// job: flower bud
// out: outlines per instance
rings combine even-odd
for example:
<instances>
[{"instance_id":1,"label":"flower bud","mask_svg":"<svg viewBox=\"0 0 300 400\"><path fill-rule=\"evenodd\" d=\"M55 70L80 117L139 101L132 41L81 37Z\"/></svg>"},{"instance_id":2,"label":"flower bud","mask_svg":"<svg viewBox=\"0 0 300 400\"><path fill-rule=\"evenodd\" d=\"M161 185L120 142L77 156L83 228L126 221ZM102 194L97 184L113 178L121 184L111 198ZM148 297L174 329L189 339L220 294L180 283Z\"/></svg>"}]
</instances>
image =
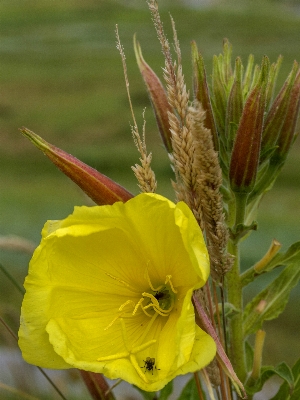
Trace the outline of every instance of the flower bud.
<instances>
[{"instance_id":1,"label":"flower bud","mask_svg":"<svg viewBox=\"0 0 300 400\"><path fill-rule=\"evenodd\" d=\"M172 151L171 134L169 124L168 112L172 112L172 109L168 102L167 96L162 84L158 77L150 67L145 61L142 55L141 49L139 44L136 40L136 38L134 35L134 49L138 65L139 68L147 88L150 99L152 104L156 119L159 131L162 138L164 144L168 152L171 153Z\"/></svg>"},{"instance_id":2,"label":"flower bud","mask_svg":"<svg viewBox=\"0 0 300 400\"><path fill-rule=\"evenodd\" d=\"M296 61L293 66L292 70L281 89L274 101L267 115L264 125L262 136L262 150L260 163L266 160L270 154L270 152L274 151L277 140L281 131L287 114L290 101L291 93L293 89L297 73L299 69L299 65Z\"/></svg>"},{"instance_id":3,"label":"flower bud","mask_svg":"<svg viewBox=\"0 0 300 400\"><path fill-rule=\"evenodd\" d=\"M261 138L263 126L263 121L265 106L266 80L269 68L269 63L268 58L264 57L258 83L251 91L246 101L238 128L235 140L231 158L229 174L231 188L234 192L249 193L251 192L255 184L259 160L260 152Z\"/></svg>"},{"instance_id":4,"label":"flower bud","mask_svg":"<svg viewBox=\"0 0 300 400\"><path fill-rule=\"evenodd\" d=\"M285 117L279 136L276 143L276 148L270 160L270 164L278 164L279 168L284 163L291 146L297 134L297 125L299 112L300 100L300 71L298 71L293 88L292 88L287 107L287 111Z\"/></svg>"},{"instance_id":5,"label":"flower bud","mask_svg":"<svg viewBox=\"0 0 300 400\"><path fill-rule=\"evenodd\" d=\"M54 146L47 142L39 136L25 128L21 129L22 134L26 137L48 157L58 168L74 182L98 205L110 205L118 201L125 202L134 196L124 188L112 180L91 167L82 162L73 156Z\"/></svg>"}]
</instances>

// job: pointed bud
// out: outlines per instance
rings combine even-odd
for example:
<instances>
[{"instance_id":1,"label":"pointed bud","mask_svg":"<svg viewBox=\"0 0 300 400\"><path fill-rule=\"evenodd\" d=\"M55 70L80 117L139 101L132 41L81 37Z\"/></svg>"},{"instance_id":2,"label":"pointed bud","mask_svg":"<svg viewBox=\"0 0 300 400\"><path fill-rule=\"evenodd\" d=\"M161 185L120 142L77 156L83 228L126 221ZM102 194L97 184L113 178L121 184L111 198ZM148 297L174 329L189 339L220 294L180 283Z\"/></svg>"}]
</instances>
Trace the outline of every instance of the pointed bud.
<instances>
[{"instance_id":1,"label":"pointed bud","mask_svg":"<svg viewBox=\"0 0 300 400\"><path fill-rule=\"evenodd\" d=\"M274 101L267 115L264 125L264 129L262 135L262 148L260 164L267 159L270 154L275 148L276 143L283 126L287 112L290 101L291 94L299 67L298 63L295 61L292 70L288 77Z\"/></svg>"},{"instance_id":2,"label":"pointed bud","mask_svg":"<svg viewBox=\"0 0 300 400\"><path fill-rule=\"evenodd\" d=\"M140 44L136 41L136 37L134 35L134 49L138 65L139 68L147 88L150 99L152 104L156 119L159 131L166 149L170 154L172 151L171 134L169 124L168 112L174 112L169 104L166 93L161 82L155 73L145 61L142 55Z\"/></svg>"},{"instance_id":3,"label":"pointed bud","mask_svg":"<svg viewBox=\"0 0 300 400\"><path fill-rule=\"evenodd\" d=\"M234 192L247 193L251 192L255 184L259 160L260 152L261 139L265 106L266 81L269 69L269 63L268 58L264 57L258 83L250 93L246 101L237 132L231 158L229 175L231 188Z\"/></svg>"},{"instance_id":4,"label":"pointed bud","mask_svg":"<svg viewBox=\"0 0 300 400\"><path fill-rule=\"evenodd\" d=\"M79 160L73 156L50 144L40 137L31 131L25 128L21 129L22 134L26 137L48 157L60 170L72 180L98 205L109 205L119 201L125 202L134 196L124 188L115 182Z\"/></svg>"},{"instance_id":5,"label":"pointed bud","mask_svg":"<svg viewBox=\"0 0 300 400\"><path fill-rule=\"evenodd\" d=\"M291 146L292 145L297 134L297 125L299 116L300 98L300 72L299 70L293 86L289 100L285 117L276 145L277 147L272 156L270 160L270 164L278 164L279 167L281 167L285 161Z\"/></svg>"},{"instance_id":6,"label":"pointed bud","mask_svg":"<svg viewBox=\"0 0 300 400\"><path fill-rule=\"evenodd\" d=\"M194 96L202 105L203 108L206 112L204 123L204 126L211 131L213 139L214 147L216 151L219 149L218 136L215 122L213 114L209 91L207 81L206 74L203 57L199 53L195 42L192 42L192 60L194 73L193 74Z\"/></svg>"}]
</instances>

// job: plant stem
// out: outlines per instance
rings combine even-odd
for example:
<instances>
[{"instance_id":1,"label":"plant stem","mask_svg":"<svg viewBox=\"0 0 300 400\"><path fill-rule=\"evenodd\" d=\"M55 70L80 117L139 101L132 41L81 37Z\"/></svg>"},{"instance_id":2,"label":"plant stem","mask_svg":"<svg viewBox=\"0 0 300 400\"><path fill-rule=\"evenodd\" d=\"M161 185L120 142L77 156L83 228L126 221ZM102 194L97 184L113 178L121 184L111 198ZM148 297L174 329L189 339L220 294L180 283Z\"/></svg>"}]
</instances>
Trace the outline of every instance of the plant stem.
<instances>
[{"instance_id":1,"label":"plant stem","mask_svg":"<svg viewBox=\"0 0 300 400\"><path fill-rule=\"evenodd\" d=\"M235 258L231 271L227 273L226 280L228 302L232 304L237 309L241 311L230 319L228 321L229 325L230 345L230 359L233 365L234 370L241 381L244 382L246 378L245 351L244 347L243 326L242 328L243 317L242 286L240 276L240 263L239 244L230 240L228 244L228 250Z\"/></svg>"},{"instance_id":2,"label":"plant stem","mask_svg":"<svg viewBox=\"0 0 300 400\"><path fill-rule=\"evenodd\" d=\"M246 207L248 195L248 193L235 193L236 208L235 219L235 227L240 224L244 224Z\"/></svg>"}]
</instances>

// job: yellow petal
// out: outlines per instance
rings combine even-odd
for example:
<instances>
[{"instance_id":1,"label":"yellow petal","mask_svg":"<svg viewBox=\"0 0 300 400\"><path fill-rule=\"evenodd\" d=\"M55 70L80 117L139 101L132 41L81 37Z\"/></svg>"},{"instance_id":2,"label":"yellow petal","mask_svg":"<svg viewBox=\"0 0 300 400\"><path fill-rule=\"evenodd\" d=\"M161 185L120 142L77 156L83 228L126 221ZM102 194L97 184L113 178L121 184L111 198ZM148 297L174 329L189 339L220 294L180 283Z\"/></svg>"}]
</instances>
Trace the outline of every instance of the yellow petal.
<instances>
[{"instance_id":1,"label":"yellow petal","mask_svg":"<svg viewBox=\"0 0 300 400\"><path fill-rule=\"evenodd\" d=\"M22 306L19 342L24 358L31 363L48 368L79 368L94 372L101 372L111 379L121 378L147 391L159 390L176 375L193 371L208 364L215 354L215 346L211 338L196 326L194 311L191 299L193 290L202 286L209 275L209 261L202 234L189 208L183 203L174 204L161 196L152 194L142 194L124 203L116 203L111 206L77 207L72 215L61 221L48 221L42 232L42 241L33 256L25 283L26 292ZM152 366L153 370L145 368L146 359L154 360ZM166 294L168 307L161 299Z\"/></svg>"}]
</instances>

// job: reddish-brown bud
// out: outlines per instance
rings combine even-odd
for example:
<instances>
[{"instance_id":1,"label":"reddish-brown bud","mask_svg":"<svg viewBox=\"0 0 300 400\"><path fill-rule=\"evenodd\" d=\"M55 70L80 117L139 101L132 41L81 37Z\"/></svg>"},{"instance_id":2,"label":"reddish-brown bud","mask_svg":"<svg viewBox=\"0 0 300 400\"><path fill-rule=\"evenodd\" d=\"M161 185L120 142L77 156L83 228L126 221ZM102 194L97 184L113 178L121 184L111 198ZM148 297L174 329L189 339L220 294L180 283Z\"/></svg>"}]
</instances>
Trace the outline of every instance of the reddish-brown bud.
<instances>
[{"instance_id":1,"label":"reddish-brown bud","mask_svg":"<svg viewBox=\"0 0 300 400\"><path fill-rule=\"evenodd\" d=\"M158 77L150 67L145 61L142 55L140 44L136 41L136 37L134 35L134 48L137 61L139 68L147 88L150 99L152 104L156 119L159 131L164 144L168 152L171 153L172 151L171 134L169 124L168 112L172 112L173 111L168 101L166 93L162 84Z\"/></svg>"},{"instance_id":2,"label":"reddish-brown bud","mask_svg":"<svg viewBox=\"0 0 300 400\"><path fill-rule=\"evenodd\" d=\"M39 136L25 128L21 129L22 134L26 137L48 157L59 169L73 181L98 205L109 205L119 201L125 202L134 196L120 185L91 167L82 162L73 156L54 146L47 142Z\"/></svg>"},{"instance_id":3,"label":"reddish-brown bud","mask_svg":"<svg viewBox=\"0 0 300 400\"><path fill-rule=\"evenodd\" d=\"M290 106L290 98L291 98L297 73L299 69L299 65L296 61L293 66L292 70L288 77L274 101L269 111L265 120L264 127L262 135L262 141L261 150L262 150L260 163L262 163L269 155L274 149L278 138L283 127L284 122L286 118L286 115Z\"/></svg>"},{"instance_id":4,"label":"reddish-brown bud","mask_svg":"<svg viewBox=\"0 0 300 400\"><path fill-rule=\"evenodd\" d=\"M263 126L263 121L265 105L266 84L265 86L267 72L269 65L267 59L264 59L260 76L259 81L250 93L246 101L238 128L235 140L231 158L229 174L231 188L234 192L249 193L251 192L255 184L259 160L260 154L261 138Z\"/></svg>"},{"instance_id":5,"label":"reddish-brown bud","mask_svg":"<svg viewBox=\"0 0 300 400\"><path fill-rule=\"evenodd\" d=\"M285 117L278 139L276 143L276 148L270 160L271 164L277 163L282 164L285 160L297 133L297 125L299 116L300 98L300 72L299 70L296 79L289 98L289 102L287 107L287 111Z\"/></svg>"}]
</instances>

